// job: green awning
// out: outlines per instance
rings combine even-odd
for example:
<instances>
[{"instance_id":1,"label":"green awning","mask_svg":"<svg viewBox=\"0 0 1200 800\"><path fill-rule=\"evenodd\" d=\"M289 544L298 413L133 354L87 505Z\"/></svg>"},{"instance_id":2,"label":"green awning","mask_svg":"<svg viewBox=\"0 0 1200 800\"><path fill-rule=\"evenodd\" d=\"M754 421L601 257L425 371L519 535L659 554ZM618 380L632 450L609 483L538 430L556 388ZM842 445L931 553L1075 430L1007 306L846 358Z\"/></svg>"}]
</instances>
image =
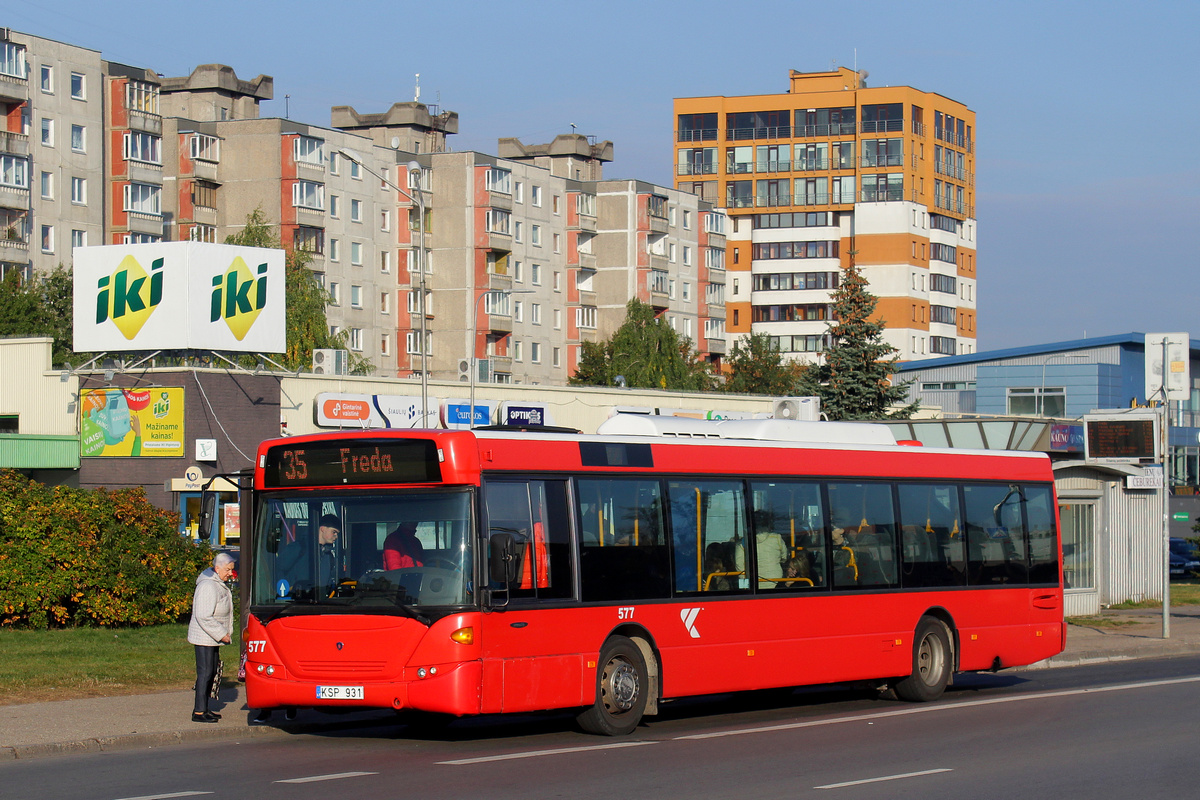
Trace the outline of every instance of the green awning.
<instances>
[{"instance_id":1,"label":"green awning","mask_svg":"<svg viewBox=\"0 0 1200 800\"><path fill-rule=\"evenodd\" d=\"M78 469L80 465L80 440L78 435L0 434L0 468L27 469Z\"/></svg>"}]
</instances>

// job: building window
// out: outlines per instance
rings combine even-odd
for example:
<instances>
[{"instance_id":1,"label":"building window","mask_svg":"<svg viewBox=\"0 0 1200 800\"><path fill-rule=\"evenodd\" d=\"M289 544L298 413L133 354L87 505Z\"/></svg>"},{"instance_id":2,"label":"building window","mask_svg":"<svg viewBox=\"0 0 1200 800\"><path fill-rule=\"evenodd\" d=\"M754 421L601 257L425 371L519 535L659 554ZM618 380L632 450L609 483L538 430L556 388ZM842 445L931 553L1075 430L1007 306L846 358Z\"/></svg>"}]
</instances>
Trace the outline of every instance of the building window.
<instances>
[{"instance_id":1,"label":"building window","mask_svg":"<svg viewBox=\"0 0 1200 800\"><path fill-rule=\"evenodd\" d=\"M28 159L9 155L1 155L0 160L0 184L12 188L29 189L29 177L28 173L29 165ZM44 177L50 173L42 173Z\"/></svg>"},{"instance_id":2,"label":"building window","mask_svg":"<svg viewBox=\"0 0 1200 800\"><path fill-rule=\"evenodd\" d=\"M556 215L560 214L560 195L553 195L552 200L552 212Z\"/></svg>"},{"instance_id":3,"label":"building window","mask_svg":"<svg viewBox=\"0 0 1200 800\"><path fill-rule=\"evenodd\" d=\"M293 206L317 210L324 210L324 198L325 186L321 183L303 180L298 180L293 186Z\"/></svg>"},{"instance_id":4,"label":"building window","mask_svg":"<svg viewBox=\"0 0 1200 800\"><path fill-rule=\"evenodd\" d=\"M513 261L512 274L514 282L520 283L523 282L523 276L522 261Z\"/></svg>"},{"instance_id":5,"label":"building window","mask_svg":"<svg viewBox=\"0 0 1200 800\"><path fill-rule=\"evenodd\" d=\"M512 173L508 170L493 167L488 169L485 175L485 186L488 191L505 194L512 194Z\"/></svg>"},{"instance_id":6,"label":"building window","mask_svg":"<svg viewBox=\"0 0 1200 800\"><path fill-rule=\"evenodd\" d=\"M349 163L350 168L349 170L351 178L355 180L361 180L361 165L356 161L350 160Z\"/></svg>"},{"instance_id":7,"label":"building window","mask_svg":"<svg viewBox=\"0 0 1200 800\"><path fill-rule=\"evenodd\" d=\"M596 327L597 313L596 307L586 306L576 307L576 325L580 328L594 329Z\"/></svg>"},{"instance_id":8,"label":"building window","mask_svg":"<svg viewBox=\"0 0 1200 800\"><path fill-rule=\"evenodd\" d=\"M351 199L350 216L351 222L362 222L362 201L358 199Z\"/></svg>"},{"instance_id":9,"label":"building window","mask_svg":"<svg viewBox=\"0 0 1200 800\"><path fill-rule=\"evenodd\" d=\"M299 136L294 140L293 151L294 157L297 162L323 167L325 162L324 149L324 140L317 138L305 136Z\"/></svg>"},{"instance_id":10,"label":"building window","mask_svg":"<svg viewBox=\"0 0 1200 800\"><path fill-rule=\"evenodd\" d=\"M561 235L558 233L553 233L553 252L557 253L561 253Z\"/></svg>"},{"instance_id":11,"label":"building window","mask_svg":"<svg viewBox=\"0 0 1200 800\"><path fill-rule=\"evenodd\" d=\"M541 265L537 264L531 264L531 281L533 285L541 285Z\"/></svg>"},{"instance_id":12,"label":"building window","mask_svg":"<svg viewBox=\"0 0 1200 800\"><path fill-rule=\"evenodd\" d=\"M72 151L81 153L86 152L86 128L81 125L72 124L71 129L71 136L70 145Z\"/></svg>"},{"instance_id":13,"label":"building window","mask_svg":"<svg viewBox=\"0 0 1200 800\"><path fill-rule=\"evenodd\" d=\"M83 230L72 230L71 235L71 243L72 249L87 246L87 233Z\"/></svg>"},{"instance_id":14,"label":"building window","mask_svg":"<svg viewBox=\"0 0 1200 800\"><path fill-rule=\"evenodd\" d=\"M363 263L362 258L362 243L358 242L351 242L351 256L350 260L352 265L357 266L362 266Z\"/></svg>"},{"instance_id":15,"label":"building window","mask_svg":"<svg viewBox=\"0 0 1200 800\"><path fill-rule=\"evenodd\" d=\"M531 323L535 325L540 325L541 321L540 304L536 303L531 303Z\"/></svg>"},{"instance_id":16,"label":"building window","mask_svg":"<svg viewBox=\"0 0 1200 800\"><path fill-rule=\"evenodd\" d=\"M422 331L411 331L406 334L406 352L410 354L421 354ZM432 342L433 338L432 333L426 331L427 335L425 342L425 355L433 355L433 351Z\"/></svg>"},{"instance_id":17,"label":"building window","mask_svg":"<svg viewBox=\"0 0 1200 800\"><path fill-rule=\"evenodd\" d=\"M54 147L54 119L42 117L41 124L40 140L42 145L49 147Z\"/></svg>"},{"instance_id":18,"label":"building window","mask_svg":"<svg viewBox=\"0 0 1200 800\"><path fill-rule=\"evenodd\" d=\"M194 206L215 209L217 208L217 196L218 184L204 180L194 180L192 184L192 201Z\"/></svg>"},{"instance_id":19,"label":"building window","mask_svg":"<svg viewBox=\"0 0 1200 800\"><path fill-rule=\"evenodd\" d=\"M340 250L339 246L340 242L336 239L329 239L329 247L328 256L330 260L336 262L339 260Z\"/></svg>"},{"instance_id":20,"label":"building window","mask_svg":"<svg viewBox=\"0 0 1200 800\"><path fill-rule=\"evenodd\" d=\"M161 204L162 186L136 183L125 184L123 192L124 211L161 216Z\"/></svg>"},{"instance_id":21,"label":"building window","mask_svg":"<svg viewBox=\"0 0 1200 800\"><path fill-rule=\"evenodd\" d=\"M163 238L158 235L139 233L127 233L122 236L122 244L147 244L161 242Z\"/></svg>"},{"instance_id":22,"label":"building window","mask_svg":"<svg viewBox=\"0 0 1200 800\"><path fill-rule=\"evenodd\" d=\"M331 281L328 285L328 289L330 298L331 305L336 306L340 306L341 300L340 283Z\"/></svg>"},{"instance_id":23,"label":"building window","mask_svg":"<svg viewBox=\"0 0 1200 800\"><path fill-rule=\"evenodd\" d=\"M190 154L192 159L213 162L219 162L219 145L220 141L217 137L196 133L191 135L190 142Z\"/></svg>"},{"instance_id":24,"label":"building window","mask_svg":"<svg viewBox=\"0 0 1200 800\"><path fill-rule=\"evenodd\" d=\"M541 226L537 225L531 225L531 242L533 246L541 246Z\"/></svg>"},{"instance_id":25,"label":"building window","mask_svg":"<svg viewBox=\"0 0 1200 800\"><path fill-rule=\"evenodd\" d=\"M682 287L682 300L686 301L690 301L691 297L690 282L683 282Z\"/></svg>"},{"instance_id":26,"label":"building window","mask_svg":"<svg viewBox=\"0 0 1200 800\"><path fill-rule=\"evenodd\" d=\"M390 251L385 249L380 252L380 263L381 273L387 274L391 272L390 259Z\"/></svg>"},{"instance_id":27,"label":"building window","mask_svg":"<svg viewBox=\"0 0 1200 800\"><path fill-rule=\"evenodd\" d=\"M359 285L351 285L350 294L350 307L357 309L362 309L362 287Z\"/></svg>"},{"instance_id":28,"label":"building window","mask_svg":"<svg viewBox=\"0 0 1200 800\"><path fill-rule=\"evenodd\" d=\"M363 329L351 327L349 333L349 349L353 351L360 352L363 350Z\"/></svg>"},{"instance_id":29,"label":"building window","mask_svg":"<svg viewBox=\"0 0 1200 800\"><path fill-rule=\"evenodd\" d=\"M513 238L516 243L521 243L523 240L523 223L519 220L513 222Z\"/></svg>"},{"instance_id":30,"label":"building window","mask_svg":"<svg viewBox=\"0 0 1200 800\"><path fill-rule=\"evenodd\" d=\"M54 193L54 188L53 173L46 171L40 172L40 183L41 197L44 199L53 199Z\"/></svg>"},{"instance_id":31,"label":"building window","mask_svg":"<svg viewBox=\"0 0 1200 800\"><path fill-rule=\"evenodd\" d=\"M531 204L536 207L541 207L541 187L532 184L531 189Z\"/></svg>"},{"instance_id":32,"label":"building window","mask_svg":"<svg viewBox=\"0 0 1200 800\"><path fill-rule=\"evenodd\" d=\"M519 323L524 321L523 306L523 301L513 301L513 321Z\"/></svg>"},{"instance_id":33,"label":"building window","mask_svg":"<svg viewBox=\"0 0 1200 800\"><path fill-rule=\"evenodd\" d=\"M488 232L504 235L508 235L510 231L511 215L508 211L496 209L487 209L485 212L485 227Z\"/></svg>"},{"instance_id":34,"label":"building window","mask_svg":"<svg viewBox=\"0 0 1200 800\"><path fill-rule=\"evenodd\" d=\"M126 85L126 107L131 110L138 111L158 116L160 112L159 104L160 96L159 86L152 84L131 80Z\"/></svg>"},{"instance_id":35,"label":"building window","mask_svg":"<svg viewBox=\"0 0 1200 800\"><path fill-rule=\"evenodd\" d=\"M541 364L541 345L537 342L531 342L530 347L530 359L533 364Z\"/></svg>"},{"instance_id":36,"label":"building window","mask_svg":"<svg viewBox=\"0 0 1200 800\"><path fill-rule=\"evenodd\" d=\"M1032 387L1028 388L1008 388L1007 393L1008 414L1016 416L1065 417L1065 389L1061 387Z\"/></svg>"},{"instance_id":37,"label":"building window","mask_svg":"<svg viewBox=\"0 0 1200 800\"><path fill-rule=\"evenodd\" d=\"M329 213L331 218L338 218L340 213L340 196L331 194L329 197Z\"/></svg>"},{"instance_id":38,"label":"building window","mask_svg":"<svg viewBox=\"0 0 1200 800\"><path fill-rule=\"evenodd\" d=\"M387 210L382 210L380 217L380 230L386 232L390 230L390 212Z\"/></svg>"},{"instance_id":39,"label":"building window","mask_svg":"<svg viewBox=\"0 0 1200 800\"><path fill-rule=\"evenodd\" d=\"M295 249L304 251L318 255L322 254L324 250L324 244L325 232L323 228L304 226L297 226L294 235L293 244Z\"/></svg>"},{"instance_id":40,"label":"building window","mask_svg":"<svg viewBox=\"0 0 1200 800\"><path fill-rule=\"evenodd\" d=\"M128 160L161 165L161 137L141 132L131 131L125 133L123 139L123 157Z\"/></svg>"},{"instance_id":41,"label":"building window","mask_svg":"<svg viewBox=\"0 0 1200 800\"><path fill-rule=\"evenodd\" d=\"M380 293L379 302L380 313L386 315L390 314L390 293L385 291Z\"/></svg>"},{"instance_id":42,"label":"building window","mask_svg":"<svg viewBox=\"0 0 1200 800\"><path fill-rule=\"evenodd\" d=\"M53 83L53 67L49 65L42 65L40 69L40 89L44 94L54 94Z\"/></svg>"},{"instance_id":43,"label":"building window","mask_svg":"<svg viewBox=\"0 0 1200 800\"><path fill-rule=\"evenodd\" d=\"M54 226L50 225L41 225L41 251L44 253L53 253L54 249Z\"/></svg>"},{"instance_id":44,"label":"building window","mask_svg":"<svg viewBox=\"0 0 1200 800\"><path fill-rule=\"evenodd\" d=\"M22 45L6 41L0 43L0 74L21 79L27 79L26 47Z\"/></svg>"},{"instance_id":45,"label":"building window","mask_svg":"<svg viewBox=\"0 0 1200 800\"><path fill-rule=\"evenodd\" d=\"M189 240L211 243L216 243L217 239L217 228L214 226L198 224L192 226L189 232Z\"/></svg>"},{"instance_id":46,"label":"building window","mask_svg":"<svg viewBox=\"0 0 1200 800\"><path fill-rule=\"evenodd\" d=\"M691 229L691 211L687 210L683 210L683 227L686 231Z\"/></svg>"},{"instance_id":47,"label":"building window","mask_svg":"<svg viewBox=\"0 0 1200 800\"><path fill-rule=\"evenodd\" d=\"M86 188L86 179L78 177L71 177L71 204L82 205L87 205Z\"/></svg>"},{"instance_id":48,"label":"building window","mask_svg":"<svg viewBox=\"0 0 1200 800\"><path fill-rule=\"evenodd\" d=\"M558 271L554 271L552 280L553 286L553 290L557 292L561 290L561 273Z\"/></svg>"},{"instance_id":49,"label":"building window","mask_svg":"<svg viewBox=\"0 0 1200 800\"><path fill-rule=\"evenodd\" d=\"M560 367L560 348L554 347L552 350L552 367Z\"/></svg>"},{"instance_id":50,"label":"building window","mask_svg":"<svg viewBox=\"0 0 1200 800\"><path fill-rule=\"evenodd\" d=\"M72 99L82 100L86 100L85 83L85 76L77 72L71 72L71 84L70 95Z\"/></svg>"},{"instance_id":51,"label":"building window","mask_svg":"<svg viewBox=\"0 0 1200 800\"><path fill-rule=\"evenodd\" d=\"M512 357L515 362L522 362L523 358L523 343L519 340L514 340L512 343Z\"/></svg>"},{"instance_id":52,"label":"building window","mask_svg":"<svg viewBox=\"0 0 1200 800\"><path fill-rule=\"evenodd\" d=\"M380 341L380 354L383 356L389 356L391 351L390 342L390 334L382 334Z\"/></svg>"},{"instance_id":53,"label":"building window","mask_svg":"<svg viewBox=\"0 0 1200 800\"><path fill-rule=\"evenodd\" d=\"M561 329L562 325L562 310L559 308L555 308L553 311L553 327L557 330Z\"/></svg>"}]
</instances>

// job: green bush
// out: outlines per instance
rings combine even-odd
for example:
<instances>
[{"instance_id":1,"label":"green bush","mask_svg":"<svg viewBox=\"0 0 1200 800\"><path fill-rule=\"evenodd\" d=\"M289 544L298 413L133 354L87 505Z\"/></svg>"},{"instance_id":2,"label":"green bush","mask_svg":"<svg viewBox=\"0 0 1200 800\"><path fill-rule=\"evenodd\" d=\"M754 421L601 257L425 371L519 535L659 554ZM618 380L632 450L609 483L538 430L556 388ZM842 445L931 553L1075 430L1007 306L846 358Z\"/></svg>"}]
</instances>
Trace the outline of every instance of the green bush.
<instances>
[{"instance_id":1,"label":"green bush","mask_svg":"<svg viewBox=\"0 0 1200 800\"><path fill-rule=\"evenodd\" d=\"M47 487L10 470L0 470L0 627L54 628L72 626L139 626L180 621L189 613L195 577L210 561L212 554L208 547L197 547L177 533L177 514L160 509L148 501L142 489L110 491Z\"/></svg>"}]
</instances>

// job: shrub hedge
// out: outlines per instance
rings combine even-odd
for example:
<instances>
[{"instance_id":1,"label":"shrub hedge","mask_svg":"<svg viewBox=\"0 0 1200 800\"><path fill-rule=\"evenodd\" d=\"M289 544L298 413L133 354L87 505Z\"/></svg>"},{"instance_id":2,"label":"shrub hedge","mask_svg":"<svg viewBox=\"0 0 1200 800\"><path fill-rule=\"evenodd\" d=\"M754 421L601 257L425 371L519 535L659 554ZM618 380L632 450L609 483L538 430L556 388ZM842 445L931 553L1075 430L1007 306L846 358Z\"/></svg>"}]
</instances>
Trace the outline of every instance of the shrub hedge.
<instances>
[{"instance_id":1,"label":"shrub hedge","mask_svg":"<svg viewBox=\"0 0 1200 800\"><path fill-rule=\"evenodd\" d=\"M129 627L175 622L185 618L190 609L196 575L211 562L212 553L207 546L197 547L178 533L176 514L150 504L142 489L107 491L45 486L11 470L0 470L0 628L53 628L73 626Z\"/></svg>"}]
</instances>

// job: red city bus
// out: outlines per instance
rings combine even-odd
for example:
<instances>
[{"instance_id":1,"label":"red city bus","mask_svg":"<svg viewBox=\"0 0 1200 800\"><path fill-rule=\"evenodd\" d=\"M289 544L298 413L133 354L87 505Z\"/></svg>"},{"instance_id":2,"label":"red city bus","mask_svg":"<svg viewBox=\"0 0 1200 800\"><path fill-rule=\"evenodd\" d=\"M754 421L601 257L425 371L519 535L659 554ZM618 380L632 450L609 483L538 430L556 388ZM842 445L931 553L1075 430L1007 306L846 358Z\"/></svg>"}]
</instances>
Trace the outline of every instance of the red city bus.
<instances>
[{"instance_id":1,"label":"red city bus","mask_svg":"<svg viewBox=\"0 0 1200 800\"><path fill-rule=\"evenodd\" d=\"M594 435L503 430L370 430L301 436L264 442L258 449L242 573L249 605L243 633L248 705L255 709L346 706L393 708L466 715L577 708L583 729L609 735L628 734L665 700L708 693L870 680L914 702L938 698L955 673L1031 664L1060 652L1065 641L1057 509L1049 461L1043 454L938 449L898 445L884 425L767 420L701 421L618 414Z\"/></svg>"}]
</instances>

